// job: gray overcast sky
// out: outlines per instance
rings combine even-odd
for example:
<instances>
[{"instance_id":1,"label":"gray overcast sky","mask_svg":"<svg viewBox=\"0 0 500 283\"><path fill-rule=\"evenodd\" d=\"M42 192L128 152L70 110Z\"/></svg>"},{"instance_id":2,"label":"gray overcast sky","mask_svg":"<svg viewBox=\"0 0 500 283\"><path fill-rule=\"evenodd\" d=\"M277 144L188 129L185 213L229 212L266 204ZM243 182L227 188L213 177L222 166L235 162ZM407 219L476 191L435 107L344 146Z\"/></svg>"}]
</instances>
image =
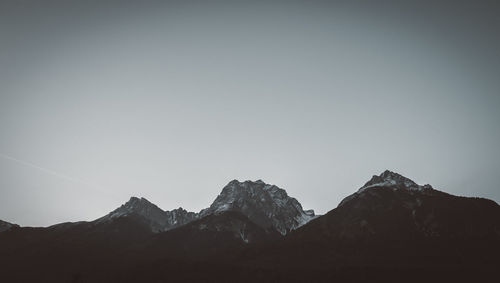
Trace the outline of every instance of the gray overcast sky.
<instances>
[{"instance_id":1,"label":"gray overcast sky","mask_svg":"<svg viewBox=\"0 0 500 283\"><path fill-rule=\"evenodd\" d=\"M24 225L48 225L64 221L92 220L109 212L133 195L146 197L164 209L183 207L194 212L207 207L229 180L262 179L285 189L306 207L324 214L375 175L388 168L421 183L429 183L438 189L458 195L487 197L500 202L498 179L500 175L500 10L495 1L381 1L108 1L0 1L0 219Z\"/></svg>"}]
</instances>

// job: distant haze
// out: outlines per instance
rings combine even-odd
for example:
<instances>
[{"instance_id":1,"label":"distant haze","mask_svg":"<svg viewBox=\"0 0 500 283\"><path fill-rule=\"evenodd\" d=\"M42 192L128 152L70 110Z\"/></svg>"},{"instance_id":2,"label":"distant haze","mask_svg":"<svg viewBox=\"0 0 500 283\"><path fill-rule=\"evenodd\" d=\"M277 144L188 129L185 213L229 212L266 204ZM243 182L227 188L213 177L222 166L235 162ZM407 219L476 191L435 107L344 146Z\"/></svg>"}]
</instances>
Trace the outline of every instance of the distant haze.
<instances>
[{"instance_id":1,"label":"distant haze","mask_svg":"<svg viewBox=\"0 0 500 283\"><path fill-rule=\"evenodd\" d=\"M430 183L434 188L458 195L486 197L500 202L500 27L499 8L495 1L260 1L111 1L107 0L73 1L6 1L0 0L0 219L22 225L44 226L66 221L92 220L107 213L134 196L143 196L166 211L180 206L195 212L208 206L231 179L262 180L282 187L305 207L321 214L333 209L346 196L354 192L373 176L389 168L421 184Z\"/></svg>"}]
</instances>

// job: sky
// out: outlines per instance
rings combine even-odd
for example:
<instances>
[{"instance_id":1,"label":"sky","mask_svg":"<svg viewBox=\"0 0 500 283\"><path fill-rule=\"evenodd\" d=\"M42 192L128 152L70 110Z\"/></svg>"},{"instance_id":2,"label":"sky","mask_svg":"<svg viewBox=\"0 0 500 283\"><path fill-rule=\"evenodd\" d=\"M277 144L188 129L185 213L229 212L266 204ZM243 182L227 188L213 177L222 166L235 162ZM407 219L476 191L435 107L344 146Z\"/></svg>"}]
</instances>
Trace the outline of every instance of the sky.
<instances>
[{"instance_id":1,"label":"sky","mask_svg":"<svg viewBox=\"0 0 500 283\"><path fill-rule=\"evenodd\" d=\"M343 198L354 192L372 177L387 169L400 173L420 184L431 184L434 188L457 195L484 197L500 202L500 51L500 7L493 1L220 1L11 0L0 0L0 219L25 226L46 226L67 221L92 220L104 215L134 196L144 197L167 211L181 206L193 212L208 207L229 180L261 180L283 188L306 208L322 214L336 207Z\"/></svg>"}]
</instances>

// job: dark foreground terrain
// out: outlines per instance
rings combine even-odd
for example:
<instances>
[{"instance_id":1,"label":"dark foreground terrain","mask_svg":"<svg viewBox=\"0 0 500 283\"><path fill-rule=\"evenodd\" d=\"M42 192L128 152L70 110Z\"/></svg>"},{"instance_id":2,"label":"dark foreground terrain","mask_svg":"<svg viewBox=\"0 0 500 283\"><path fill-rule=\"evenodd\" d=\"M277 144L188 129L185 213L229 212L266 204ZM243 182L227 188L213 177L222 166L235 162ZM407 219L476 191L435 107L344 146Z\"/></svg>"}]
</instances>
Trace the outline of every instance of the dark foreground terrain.
<instances>
[{"instance_id":1,"label":"dark foreground terrain","mask_svg":"<svg viewBox=\"0 0 500 283\"><path fill-rule=\"evenodd\" d=\"M430 185L421 186L396 173L386 171L379 176L375 176L356 192L343 200L340 204L325 215L317 216L311 211L304 211L297 200L288 196L284 190L261 181L229 182L211 206L197 213L178 209L166 212L144 199L134 198L109 214L92 222L64 223L45 228L21 227L0 221L0 282L7 282L277 282L498 282L500 275L500 206L492 200L454 196L434 189Z\"/></svg>"}]
</instances>

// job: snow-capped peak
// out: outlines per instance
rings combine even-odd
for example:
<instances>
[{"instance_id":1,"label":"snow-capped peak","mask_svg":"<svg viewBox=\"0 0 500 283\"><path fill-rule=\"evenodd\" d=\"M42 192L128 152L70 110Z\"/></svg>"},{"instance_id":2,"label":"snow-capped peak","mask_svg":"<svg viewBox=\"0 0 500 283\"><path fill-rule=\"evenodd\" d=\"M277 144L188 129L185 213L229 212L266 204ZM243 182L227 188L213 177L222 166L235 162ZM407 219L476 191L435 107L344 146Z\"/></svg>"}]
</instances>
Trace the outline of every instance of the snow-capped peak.
<instances>
[{"instance_id":1,"label":"snow-capped peak","mask_svg":"<svg viewBox=\"0 0 500 283\"><path fill-rule=\"evenodd\" d=\"M422 186L417 184L412 180L392 171L387 170L378 176L374 175L365 185L358 190L358 193L362 192L367 189L375 187L389 187L401 189L416 190L423 190L431 187L427 185Z\"/></svg>"},{"instance_id":2,"label":"snow-capped peak","mask_svg":"<svg viewBox=\"0 0 500 283\"><path fill-rule=\"evenodd\" d=\"M379 188L381 187L390 188L394 190L422 191L427 191L433 188L429 185L419 185L410 179L391 171L387 170L379 175L375 175L363 186L355 193L343 199L338 206L341 206L351 200L355 198L356 196L361 195L368 190L372 188Z\"/></svg>"}]
</instances>

